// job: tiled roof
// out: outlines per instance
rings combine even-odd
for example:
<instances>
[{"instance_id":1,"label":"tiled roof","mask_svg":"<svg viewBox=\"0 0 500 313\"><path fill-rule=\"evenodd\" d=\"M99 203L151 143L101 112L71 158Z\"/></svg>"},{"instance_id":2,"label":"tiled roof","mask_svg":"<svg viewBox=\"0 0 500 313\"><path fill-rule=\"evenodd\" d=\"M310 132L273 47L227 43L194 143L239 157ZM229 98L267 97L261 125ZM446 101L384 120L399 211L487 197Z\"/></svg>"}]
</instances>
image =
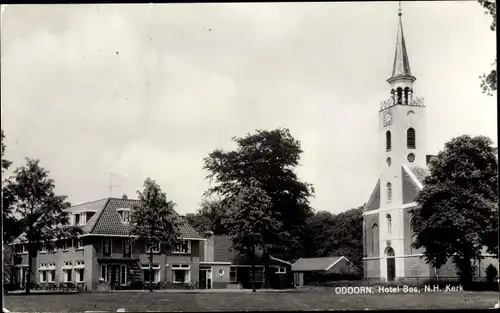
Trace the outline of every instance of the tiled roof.
<instances>
[{"instance_id":1,"label":"tiled roof","mask_svg":"<svg viewBox=\"0 0 500 313\"><path fill-rule=\"evenodd\" d=\"M340 256L335 257L312 258L302 258L295 262L292 266L292 271L324 271L334 264L342 258L344 258Z\"/></svg>"},{"instance_id":2,"label":"tiled roof","mask_svg":"<svg viewBox=\"0 0 500 313\"><path fill-rule=\"evenodd\" d=\"M92 234L113 235L129 235L130 226L122 222L117 210L120 208L126 208L131 209L140 204L140 200L112 198L108 198L105 207L97 212L89 222L88 224L92 223L94 225L87 231ZM181 220L180 232L182 238L203 238L195 229L188 224L186 220L179 216L178 216Z\"/></svg>"},{"instance_id":3,"label":"tiled roof","mask_svg":"<svg viewBox=\"0 0 500 313\"><path fill-rule=\"evenodd\" d=\"M377 182L375 187L365 207L365 211L377 210L380 206L380 178Z\"/></svg>"}]
</instances>

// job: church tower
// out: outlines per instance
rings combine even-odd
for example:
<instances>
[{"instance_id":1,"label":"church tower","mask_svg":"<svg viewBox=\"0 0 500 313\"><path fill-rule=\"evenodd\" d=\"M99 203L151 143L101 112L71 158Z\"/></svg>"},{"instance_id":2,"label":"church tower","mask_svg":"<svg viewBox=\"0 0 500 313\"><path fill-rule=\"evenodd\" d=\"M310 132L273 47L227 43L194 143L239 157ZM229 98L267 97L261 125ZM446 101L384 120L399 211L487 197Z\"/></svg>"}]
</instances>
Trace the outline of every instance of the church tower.
<instances>
[{"instance_id":1,"label":"church tower","mask_svg":"<svg viewBox=\"0 0 500 313\"><path fill-rule=\"evenodd\" d=\"M410 247L412 236L409 230L409 216L408 209L416 206L414 198L422 188L422 177L418 177L419 170L426 169L427 162L425 152L426 137L425 124L425 107L423 99L415 96L415 83L416 79L412 74L402 24L401 6L398 13L398 26L392 74L388 80L388 99L382 102L379 111L379 171L380 175L374 190L365 208L364 217L364 235L365 277L381 278L389 281L409 276L408 271L409 258L413 255Z\"/></svg>"}]
</instances>

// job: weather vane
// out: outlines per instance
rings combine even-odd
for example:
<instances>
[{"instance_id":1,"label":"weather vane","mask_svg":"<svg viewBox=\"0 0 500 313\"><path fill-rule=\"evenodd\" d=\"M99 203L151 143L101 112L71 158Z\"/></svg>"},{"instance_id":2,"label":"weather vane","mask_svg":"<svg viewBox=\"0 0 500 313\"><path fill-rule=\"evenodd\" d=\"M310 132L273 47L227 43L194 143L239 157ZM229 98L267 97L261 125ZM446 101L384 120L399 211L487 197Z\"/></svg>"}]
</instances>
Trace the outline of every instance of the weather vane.
<instances>
[{"instance_id":1,"label":"weather vane","mask_svg":"<svg viewBox=\"0 0 500 313\"><path fill-rule=\"evenodd\" d=\"M398 1L399 5L398 11L398 15L401 16L402 14L402 12L401 1Z\"/></svg>"}]
</instances>

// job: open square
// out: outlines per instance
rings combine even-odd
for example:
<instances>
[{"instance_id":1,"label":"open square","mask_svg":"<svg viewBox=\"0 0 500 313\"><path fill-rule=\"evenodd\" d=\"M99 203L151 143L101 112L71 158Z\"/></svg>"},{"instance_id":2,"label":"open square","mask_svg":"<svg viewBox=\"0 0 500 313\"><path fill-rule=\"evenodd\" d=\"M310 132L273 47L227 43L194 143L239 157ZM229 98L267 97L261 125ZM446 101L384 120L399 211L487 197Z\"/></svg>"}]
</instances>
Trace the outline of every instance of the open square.
<instances>
[{"instance_id":1,"label":"open square","mask_svg":"<svg viewBox=\"0 0 500 313\"><path fill-rule=\"evenodd\" d=\"M6 296L5 305L10 312L71 312L102 311L115 312L119 309L123 309L127 312L140 311L186 311L193 312L255 310L359 310L369 309L373 310L388 309L470 309L493 308L498 301L498 293L492 292L427 293L413 294L391 294L337 295L332 287L320 290L273 292L258 292L254 293L245 291L231 292L191 293L145 292L84 293L71 295L32 295Z\"/></svg>"}]
</instances>

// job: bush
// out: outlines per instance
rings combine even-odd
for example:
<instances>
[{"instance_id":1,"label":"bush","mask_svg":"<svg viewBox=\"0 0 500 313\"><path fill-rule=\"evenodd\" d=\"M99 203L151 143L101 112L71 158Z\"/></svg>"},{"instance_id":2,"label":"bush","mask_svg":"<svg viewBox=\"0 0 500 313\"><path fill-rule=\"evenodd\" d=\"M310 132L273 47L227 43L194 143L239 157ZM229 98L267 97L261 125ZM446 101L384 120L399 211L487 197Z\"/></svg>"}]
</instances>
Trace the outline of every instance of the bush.
<instances>
[{"instance_id":1,"label":"bush","mask_svg":"<svg viewBox=\"0 0 500 313\"><path fill-rule=\"evenodd\" d=\"M486 269L486 277L488 282L493 283L498 274L498 270L496 268L493 264L490 264Z\"/></svg>"}]
</instances>

